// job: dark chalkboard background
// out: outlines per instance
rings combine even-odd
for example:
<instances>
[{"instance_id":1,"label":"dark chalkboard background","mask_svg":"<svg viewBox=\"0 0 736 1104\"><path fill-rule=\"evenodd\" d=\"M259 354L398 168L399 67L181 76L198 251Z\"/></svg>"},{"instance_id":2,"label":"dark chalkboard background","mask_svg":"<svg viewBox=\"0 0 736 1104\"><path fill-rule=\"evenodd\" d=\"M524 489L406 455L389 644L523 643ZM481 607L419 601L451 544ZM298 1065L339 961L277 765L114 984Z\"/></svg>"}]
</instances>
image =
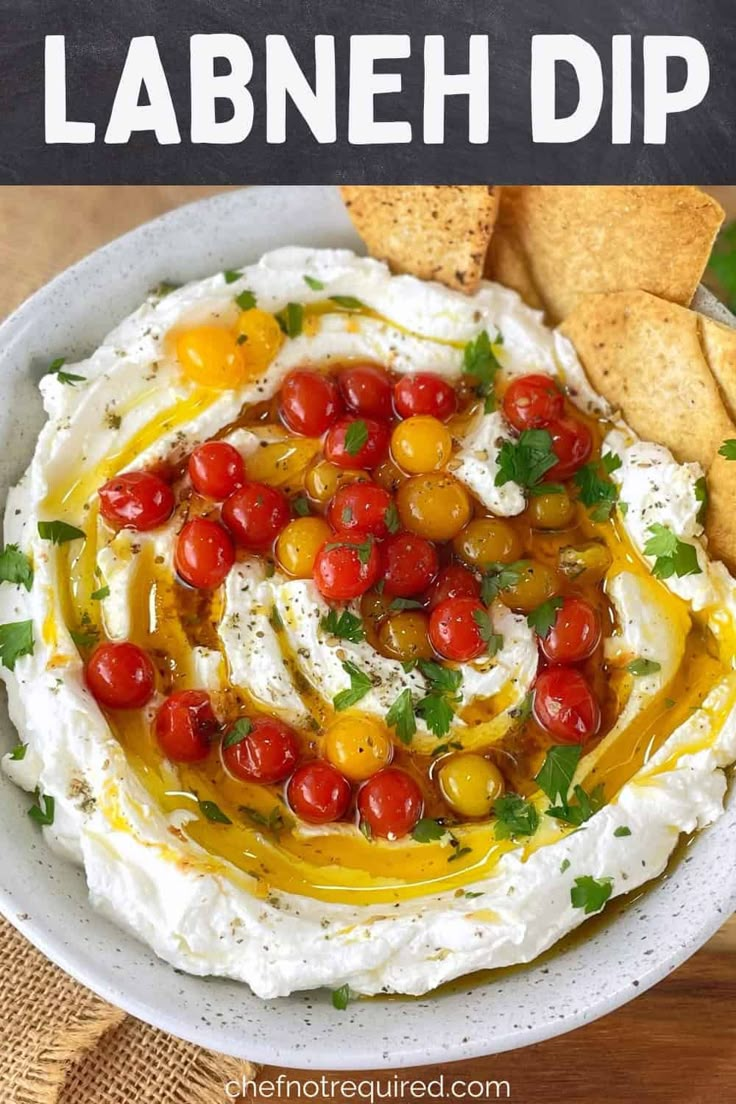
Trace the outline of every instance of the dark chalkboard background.
<instances>
[{"instance_id":1,"label":"dark chalkboard background","mask_svg":"<svg viewBox=\"0 0 736 1104\"><path fill-rule=\"evenodd\" d=\"M55 183L442 182L661 182L728 183L736 181L736 2L732 0L658 0L614 3L609 0L315 0L0 0L0 181L6 183ZM531 38L533 33L579 33L600 51L607 87L599 127L579 143L557 146L532 144L529 96ZM189 141L189 36L218 31L243 34L253 50L256 70L249 86L255 100L255 125L242 145L192 145ZM338 142L320 147L295 110L289 115L286 145L268 146L265 141L264 38L268 33L285 33L308 74L315 33L335 34L338 57ZM410 146L350 146L347 140L347 68L349 35L388 32L412 35L412 59L386 64L403 75L403 93L378 98L377 117L410 119L416 136ZM466 100L449 100L445 146L425 146L421 139L424 34L445 34L449 72L466 68L468 34L487 33L491 41L491 134L488 147L468 145ZM701 106L670 119L666 146L643 146L641 40L643 34L692 34L703 43L711 63L711 89ZM155 34L177 111L182 144L161 148L151 135L135 135L126 146L107 147L102 140L130 37ZM68 117L97 122L95 144L45 146L43 128L43 41L46 34L67 34ZM631 146L610 145L610 40L613 33L632 34L634 62L634 114ZM683 74L672 64L671 88L680 87ZM570 77L561 104L577 85Z\"/></svg>"}]
</instances>

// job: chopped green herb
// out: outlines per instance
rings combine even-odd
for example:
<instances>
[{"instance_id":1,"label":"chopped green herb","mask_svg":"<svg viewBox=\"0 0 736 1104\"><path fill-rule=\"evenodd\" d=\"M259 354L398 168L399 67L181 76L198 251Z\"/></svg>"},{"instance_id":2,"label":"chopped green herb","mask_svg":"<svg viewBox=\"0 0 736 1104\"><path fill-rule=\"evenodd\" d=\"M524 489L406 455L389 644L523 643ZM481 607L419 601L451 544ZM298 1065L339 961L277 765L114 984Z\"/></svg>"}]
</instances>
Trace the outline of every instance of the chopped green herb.
<instances>
[{"instance_id":1,"label":"chopped green herb","mask_svg":"<svg viewBox=\"0 0 736 1104\"><path fill-rule=\"evenodd\" d=\"M396 533L400 527L400 521L396 504L393 500L391 502L384 512L384 518L387 529L391 534Z\"/></svg>"},{"instance_id":2,"label":"chopped green herb","mask_svg":"<svg viewBox=\"0 0 736 1104\"><path fill-rule=\"evenodd\" d=\"M661 664L653 660L640 657L632 660L626 666L626 670L631 674L638 677L645 676L655 673L661 670Z\"/></svg>"},{"instance_id":3,"label":"chopped green herb","mask_svg":"<svg viewBox=\"0 0 736 1104\"><path fill-rule=\"evenodd\" d=\"M453 668L445 667L432 660L419 660L419 669L434 691L443 693L456 694L462 682L462 672Z\"/></svg>"},{"instance_id":4,"label":"chopped green herb","mask_svg":"<svg viewBox=\"0 0 736 1104\"><path fill-rule=\"evenodd\" d=\"M239 811L246 816L257 825L275 834L277 834L286 829L293 826L293 820L284 814L283 810L280 806L276 805L267 816L262 813L258 810L248 806L239 806Z\"/></svg>"},{"instance_id":5,"label":"chopped green herb","mask_svg":"<svg viewBox=\"0 0 736 1104\"><path fill-rule=\"evenodd\" d=\"M182 285L166 280L161 281L151 290L150 295L160 298L163 298L175 291Z\"/></svg>"},{"instance_id":6,"label":"chopped green herb","mask_svg":"<svg viewBox=\"0 0 736 1104\"><path fill-rule=\"evenodd\" d=\"M708 493L707 484L705 476L701 476L696 481L694 485L694 492L695 498L699 505L697 516L697 520L702 524L704 520L708 504Z\"/></svg>"},{"instance_id":7,"label":"chopped green herb","mask_svg":"<svg viewBox=\"0 0 736 1104\"><path fill-rule=\"evenodd\" d=\"M350 688L339 692L333 699L333 705L336 711L342 711L354 705L371 691L373 684L371 678L350 661L344 661L342 665L343 669L348 675L350 679Z\"/></svg>"},{"instance_id":8,"label":"chopped green herb","mask_svg":"<svg viewBox=\"0 0 736 1104\"><path fill-rule=\"evenodd\" d=\"M696 548L691 544L681 541L670 529L659 523L649 526L650 535L644 547L644 553L655 559L652 569L653 576L663 579L667 579L674 575L678 577L701 573L701 568L698 562Z\"/></svg>"},{"instance_id":9,"label":"chopped green herb","mask_svg":"<svg viewBox=\"0 0 736 1104\"><path fill-rule=\"evenodd\" d=\"M323 282L316 278L307 274L306 273L303 277L304 282L313 290L324 290L325 286Z\"/></svg>"},{"instance_id":10,"label":"chopped green herb","mask_svg":"<svg viewBox=\"0 0 736 1104\"><path fill-rule=\"evenodd\" d=\"M490 413L496 408L495 385L496 376L501 366L496 357L487 331L482 331L474 340L466 344L463 355L463 372L474 380L474 388L477 394L485 400L484 405L485 412ZM499 334L495 344L502 344Z\"/></svg>"},{"instance_id":11,"label":"chopped green herb","mask_svg":"<svg viewBox=\"0 0 736 1104\"><path fill-rule=\"evenodd\" d=\"M200 810L209 821L222 824L230 825L232 822L228 816L223 812L215 802L207 800L202 800L198 802Z\"/></svg>"},{"instance_id":12,"label":"chopped green herb","mask_svg":"<svg viewBox=\"0 0 736 1104\"><path fill-rule=\"evenodd\" d=\"M487 654L492 657L500 651L503 646L503 635L495 632L490 616L486 610L477 610L473 612L473 619L478 627L479 633L487 648Z\"/></svg>"},{"instance_id":13,"label":"chopped green herb","mask_svg":"<svg viewBox=\"0 0 736 1104\"><path fill-rule=\"evenodd\" d=\"M464 896L467 899L475 899L483 896L483 892L465 891Z\"/></svg>"},{"instance_id":14,"label":"chopped green herb","mask_svg":"<svg viewBox=\"0 0 736 1104\"><path fill-rule=\"evenodd\" d=\"M454 716L454 710L447 697L439 693L433 692L420 699L415 708L416 713L421 716L429 730L436 736L445 736L450 730Z\"/></svg>"},{"instance_id":15,"label":"chopped green herb","mask_svg":"<svg viewBox=\"0 0 736 1104\"><path fill-rule=\"evenodd\" d=\"M231 284L237 281L241 277L242 273L236 270L226 270L222 273L226 284Z\"/></svg>"},{"instance_id":16,"label":"chopped green herb","mask_svg":"<svg viewBox=\"0 0 736 1104\"><path fill-rule=\"evenodd\" d=\"M543 482L527 489L530 496L536 497L544 495L557 494L561 494L565 493L566 489L564 485L560 483L547 482Z\"/></svg>"},{"instance_id":17,"label":"chopped green herb","mask_svg":"<svg viewBox=\"0 0 736 1104\"><path fill-rule=\"evenodd\" d=\"M481 597L484 604L488 605L497 597L500 592L516 585L520 580L522 573L529 565L530 561L520 560L510 564L498 563L491 563L485 569L481 583Z\"/></svg>"},{"instance_id":18,"label":"chopped green herb","mask_svg":"<svg viewBox=\"0 0 736 1104\"><path fill-rule=\"evenodd\" d=\"M422 843L434 842L439 840L446 834L447 830L438 821L431 818L424 817L418 821L411 834L412 838L416 841Z\"/></svg>"},{"instance_id":19,"label":"chopped green herb","mask_svg":"<svg viewBox=\"0 0 736 1104\"><path fill-rule=\"evenodd\" d=\"M736 439L725 439L718 450L718 454L728 460L736 460Z\"/></svg>"},{"instance_id":20,"label":"chopped green herb","mask_svg":"<svg viewBox=\"0 0 736 1104\"><path fill-rule=\"evenodd\" d=\"M671 709L676 705L676 701L672 698L666 697L664 701L666 708Z\"/></svg>"},{"instance_id":21,"label":"chopped green herb","mask_svg":"<svg viewBox=\"0 0 736 1104\"><path fill-rule=\"evenodd\" d=\"M249 290L244 290L235 297L235 301L238 307L243 311L247 311L256 307L257 300L253 292Z\"/></svg>"},{"instance_id":22,"label":"chopped green herb","mask_svg":"<svg viewBox=\"0 0 736 1104\"><path fill-rule=\"evenodd\" d=\"M540 637L546 638L550 631L556 620L556 614L563 604L563 598L558 595L547 600L527 615L527 622L530 628L534 629Z\"/></svg>"},{"instance_id":23,"label":"chopped green herb","mask_svg":"<svg viewBox=\"0 0 736 1104\"><path fill-rule=\"evenodd\" d=\"M31 620L9 623L0 625L0 663L9 670L13 671L16 663L19 658L26 655L32 655L34 647L33 624Z\"/></svg>"},{"instance_id":24,"label":"chopped green herb","mask_svg":"<svg viewBox=\"0 0 736 1104\"><path fill-rule=\"evenodd\" d=\"M569 868L571 864L569 859L565 858L562 862L560 866L560 873L564 873Z\"/></svg>"},{"instance_id":25,"label":"chopped green herb","mask_svg":"<svg viewBox=\"0 0 736 1104\"><path fill-rule=\"evenodd\" d=\"M364 820L360 820L359 825L359 829L361 833L368 840L372 840L372 830L370 824Z\"/></svg>"},{"instance_id":26,"label":"chopped green herb","mask_svg":"<svg viewBox=\"0 0 736 1104\"><path fill-rule=\"evenodd\" d=\"M354 543L349 541L341 541L331 542L325 545L325 551L341 548L347 548L356 552L360 563L364 565L368 564L373 546L373 540L371 536L367 536L365 540L358 543Z\"/></svg>"},{"instance_id":27,"label":"chopped green herb","mask_svg":"<svg viewBox=\"0 0 736 1104\"><path fill-rule=\"evenodd\" d=\"M389 605L389 609L403 611L401 610L423 609L422 603L416 600L407 598L394 598Z\"/></svg>"},{"instance_id":28,"label":"chopped green herb","mask_svg":"<svg viewBox=\"0 0 736 1104\"><path fill-rule=\"evenodd\" d=\"M108 597L110 593L110 588L106 585L92 592L90 596L91 600L99 601L104 599Z\"/></svg>"},{"instance_id":29,"label":"chopped green herb","mask_svg":"<svg viewBox=\"0 0 736 1104\"><path fill-rule=\"evenodd\" d=\"M284 628L283 623L278 609L274 606L271 611L269 618L269 621L273 629L278 632Z\"/></svg>"},{"instance_id":30,"label":"chopped green herb","mask_svg":"<svg viewBox=\"0 0 736 1104\"><path fill-rule=\"evenodd\" d=\"M99 636L99 631L94 628L89 628L85 631L70 630L70 635L72 640L77 647L86 648L92 647L98 642Z\"/></svg>"},{"instance_id":31,"label":"chopped green herb","mask_svg":"<svg viewBox=\"0 0 736 1104\"><path fill-rule=\"evenodd\" d=\"M302 332L303 324L303 306L299 303L290 302L282 311L278 312L275 316L283 332L290 338L296 338Z\"/></svg>"},{"instance_id":32,"label":"chopped green herb","mask_svg":"<svg viewBox=\"0 0 736 1104\"><path fill-rule=\"evenodd\" d=\"M56 375L58 380L63 384L73 386L78 382L86 381L86 377L76 374L63 371L63 366L66 362L66 358L61 357L55 359L49 366L48 373Z\"/></svg>"},{"instance_id":33,"label":"chopped green herb","mask_svg":"<svg viewBox=\"0 0 736 1104\"><path fill-rule=\"evenodd\" d=\"M51 796L38 794L37 799L38 803L33 805L28 811L28 815L38 826L50 826L54 823L55 809L55 799Z\"/></svg>"},{"instance_id":34,"label":"chopped green herb","mask_svg":"<svg viewBox=\"0 0 736 1104\"><path fill-rule=\"evenodd\" d=\"M33 569L30 559L22 552L17 544L8 544L0 554L0 582L8 582L23 586L30 592L33 579Z\"/></svg>"},{"instance_id":35,"label":"chopped green herb","mask_svg":"<svg viewBox=\"0 0 736 1104\"><path fill-rule=\"evenodd\" d=\"M333 295L328 298L341 308L348 310L359 310L364 308L364 303L360 300L354 297L345 295Z\"/></svg>"},{"instance_id":36,"label":"chopped green herb","mask_svg":"<svg viewBox=\"0 0 736 1104\"><path fill-rule=\"evenodd\" d=\"M631 836L631 829L627 826L623 825L616 828L613 833L614 837L618 838L622 838L626 837Z\"/></svg>"},{"instance_id":37,"label":"chopped green herb","mask_svg":"<svg viewBox=\"0 0 736 1104\"><path fill-rule=\"evenodd\" d=\"M330 610L328 614L321 619L320 626L323 630L338 638L347 640L353 643L360 643L365 637L363 625L360 618L347 610L343 610L339 615L336 610Z\"/></svg>"},{"instance_id":38,"label":"chopped green herb","mask_svg":"<svg viewBox=\"0 0 736 1104\"><path fill-rule=\"evenodd\" d=\"M345 1011L350 1001L351 997L349 986L346 984L333 991L331 997L333 1006L336 1010Z\"/></svg>"},{"instance_id":39,"label":"chopped green herb","mask_svg":"<svg viewBox=\"0 0 736 1104\"><path fill-rule=\"evenodd\" d=\"M458 847L448 858L448 863L456 861L471 853L471 848L467 845L462 847Z\"/></svg>"},{"instance_id":40,"label":"chopped green herb","mask_svg":"<svg viewBox=\"0 0 736 1104\"><path fill-rule=\"evenodd\" d=\"M506 839L519 836L532 836L536 831L539 824L539 815L534 805L516 793L508 793L496 800L494 804L494 813L496 817L495 830L496 839Z\"/></svg>"},{"instance_id":41,"label":"chopped green herb","mask_svg":"<svg viewBox=\"0 0 736 1104\"><path fill-rule=\"evenodd\" d=\"M10 752L10 759L14 761L21 761L25 759L27 751L27 744L20 742L13 747Z\"/></svg>"},{"instance_id":42,"label":"chopped green herb","mask_svg":"<svg viewBox=\"0 0 736 1104\"><path fill-rule=\"evenodd\" d=\"M533 706L533 691L528 691L520 703L509 711L509 715L523 724L531 717Z\"/></svg>"},{"instance_id":43,"label":"chopped green herb","mask_svg":"<svg viewBox=\"0 0 736 1104\"><path fill-rule=\"evenodd\" d=\"M310 504L305 494L298 494L292 501L292 507L295 514L299 517L306 517L310 515Z\"/></svg>"},{"instance_id":44,"label":"chopped green herb","mask_svg":"<svg viewBox=\"0 0 736 1104\"><path fill-rule=\"evenodd\" d=\"M366 443L368 439L368 428L365 421L361 419L356 419L350 423L346 431L344 442L346 452L351 456L355 456L359 453Z\"/></svg>"},{"instance_id":45,"label":"chopped green herb","mask_svg":"<svg viewBox=\"0 0 736 1104\"><path fill-rule=\"evenodd\" d=\"M543 765L534 780L553 804L558 801L565 802L578 764L581 756L581 747L577 745L558 745L550 748L547 753Z\"/></svg>"},{"instance_id":46,"label":"chopped green herb","mask_svg":"<svg viewBox=\"0 0 736 1104\"><path fill-rule=\"evenodd\" d=\"M515 482L524 489L529 490L541 482L544 475L559 461L552 448L552 436L546 429L529 429L522 432L517 440L505 440L498 453L498 471L495 478L496 486L502 486L509 482Z\"/></svg>"},{"instance_id":47,"label":"chopped green herb","mask_svg":"<svg viewBox=\"0 0 736 1104\"><path fill-rule=\"evenodd\" d=\"M395 700L387 713L385 719L388 726L395 729L397 736L402 743L406 744L410 743L416 731L416 722L410 689L405 688Z\"/></svg>"},{"instance_id":48,"label":"chopped green herb","mask_svg":"<svg viewBox=\"0 0 736 1104\"><path fill-rule=\"evenodd\" d=\"M241 717L234 723L225 737L222 744L223 750L237 745L243 741L250 733L253 727L251 720L246 717Z\"/></svg>"},{"instance_id":49,"label":"chopped green herb","mask_svg":"<svg viewBox=\"0 0 736 1104\"><path fill-rule=\"evenodd\" d=\"M547 815L556 819L567 823L575 827L579 827L594 815L604 804L604 796L603 785L599 784L588 794L581 785L576 785L573 791L574 801L565 800L558 806L550 807L547 811Z\"/></svg>"},{"instance_id":50,"label":"chopped green herb","mask_svg":"<svg viewBox=\"0 0 736 1104\"><path fill-rule=\"evenodd\" d=\"M612 453L605 453L600 463L594 461L585 465L576 472L573 478L579 492L579 499L586 506L591 507L591 518L597 522L603 522L609 518L618 496L618 488L607 476L622 466L618 456ZM605 474L601 476L601 467Z\"/></svg>"},{"instance_id":51,"label":"chopped green herb","mask_svg":"<svg viewBox=\"0 0 736 1104\"><path fill-rule=\"evenodd\" d=\"M64 521L57 520L53 521L38 521L38 532L41 539L48 540L57 545L58 545L78 539L85 538L86 535L83 530L68 524Z\"/></svg>"},{"instance_id":52,"label":"chopped green herb","mask_svg":"<svg viewBox=\"0 0 736 1104\"><path fill-rule=\"evenodd\" d=\"M587 915L601 910L612 893L613 883L611 878L604 878L598 879L591 876L583 876L575 879L571 892L571 903L574 908L582 908Z\"/></svg>"}]
</instances>

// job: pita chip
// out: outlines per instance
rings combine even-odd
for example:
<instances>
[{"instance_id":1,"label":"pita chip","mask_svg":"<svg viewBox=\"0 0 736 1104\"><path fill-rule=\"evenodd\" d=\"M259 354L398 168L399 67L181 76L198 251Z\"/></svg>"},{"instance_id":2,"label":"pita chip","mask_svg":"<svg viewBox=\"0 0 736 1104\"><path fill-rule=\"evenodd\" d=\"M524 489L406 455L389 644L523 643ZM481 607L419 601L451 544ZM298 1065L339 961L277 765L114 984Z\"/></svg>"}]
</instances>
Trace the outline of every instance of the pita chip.
<instances>
[{"instance_id":1,"label":"pita chip","mask_svg":"<svg viewBox=\"0 0 736 1104\"><path fill-rule=\"evenodd\" d=\"M470 293L475 292L483 275L484 262L496 217L498 202L497 189L485 186L343 186L341 192L352 221L371 255L387 262L394 272L411 274L424 279L437 280L450 287Z\"/></svg>"}]
</instances>

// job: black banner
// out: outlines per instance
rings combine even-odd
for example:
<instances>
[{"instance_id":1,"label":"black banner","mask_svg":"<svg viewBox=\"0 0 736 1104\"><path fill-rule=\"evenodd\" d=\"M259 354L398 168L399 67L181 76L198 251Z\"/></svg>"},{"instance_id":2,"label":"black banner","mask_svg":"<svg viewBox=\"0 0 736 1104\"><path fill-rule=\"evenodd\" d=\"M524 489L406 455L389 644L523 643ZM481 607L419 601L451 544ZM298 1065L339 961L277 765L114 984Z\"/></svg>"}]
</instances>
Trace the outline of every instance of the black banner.
<instances>
[{"instance_id":1,"label":"black banner","mask_svg":"<svg viewBox=\"0 0 736 1104\"><path fill-rule=\"evenodd\" d=\"M261 0L129 0L0 0L4 28L0 45L0 181L4 183L207 183L366 182L729 183L735 181L736 5L728 0L654 0L638 3L531 0Z\"/></svg>"}]
</instances>

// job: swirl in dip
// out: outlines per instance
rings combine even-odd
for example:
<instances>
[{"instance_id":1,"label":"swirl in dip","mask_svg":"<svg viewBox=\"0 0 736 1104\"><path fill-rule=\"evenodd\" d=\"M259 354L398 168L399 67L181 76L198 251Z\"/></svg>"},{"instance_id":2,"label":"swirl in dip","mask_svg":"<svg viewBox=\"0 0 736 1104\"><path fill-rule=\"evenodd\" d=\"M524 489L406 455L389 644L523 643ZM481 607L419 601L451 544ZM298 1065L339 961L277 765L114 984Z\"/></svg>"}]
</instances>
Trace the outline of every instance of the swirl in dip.
<instances>
[{"instance_id":1,"label":"swirl in dip","mask_svg":"<svg viewBox=\"0 0 736 1104\"><path fill-rule=\"evenodd\" d=\"M319 986L418 994L473 970L529 961L613 898L660 874L679 837L718 817L726 786L723 768L735 759L734 583L723 564L709 562L702 538L703 474L656 444L640 442L589 387L571 345L507 288L486 283L471 297L402 275L348 252L289 248L270 253L255 265L150 297L87 361L56 367L40 384L49 417L26 475L8 498L0 600L0 655L20 744L3 759L8 774L37 797L34 814L54 849L84 865L92 902L182 970L243 979L263 998Z\"/></svg>"}]
</instances>

